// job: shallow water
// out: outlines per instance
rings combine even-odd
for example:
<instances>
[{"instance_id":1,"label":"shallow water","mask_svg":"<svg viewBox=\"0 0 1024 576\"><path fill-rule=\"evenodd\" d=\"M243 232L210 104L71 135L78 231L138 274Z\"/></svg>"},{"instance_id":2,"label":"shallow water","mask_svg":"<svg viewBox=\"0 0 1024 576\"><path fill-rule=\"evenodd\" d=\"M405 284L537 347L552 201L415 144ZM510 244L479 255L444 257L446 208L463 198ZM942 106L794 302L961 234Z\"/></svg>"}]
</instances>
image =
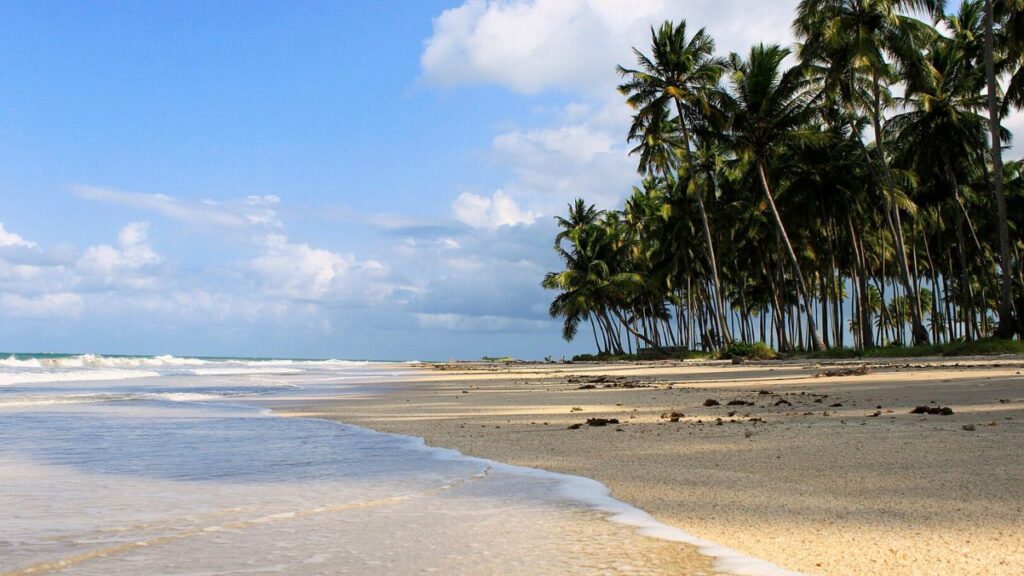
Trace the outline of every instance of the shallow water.
<instances>
[{"instance_id":1,"label":"shallow water","mask_svg":"<svg viewBox=\"0 0 1024 576\"><path fill-rule=\"evenodd\" d=\"M607 514L572 494L595 489L585 481L577 486L562 476L533 473L422 446L417 440L319 420L279 417L246 402L261 399L363 392L403 371L401 366L334 363L177 362L161 360L83 365L18 365L15 358L0 367L0 574L427 574L710 574L710 562L689 546L643 536L631 527L606 521ZM94 373L113 370L146 374L107 374L116 380L93 380Z\"/></svg>"}]
</instances>

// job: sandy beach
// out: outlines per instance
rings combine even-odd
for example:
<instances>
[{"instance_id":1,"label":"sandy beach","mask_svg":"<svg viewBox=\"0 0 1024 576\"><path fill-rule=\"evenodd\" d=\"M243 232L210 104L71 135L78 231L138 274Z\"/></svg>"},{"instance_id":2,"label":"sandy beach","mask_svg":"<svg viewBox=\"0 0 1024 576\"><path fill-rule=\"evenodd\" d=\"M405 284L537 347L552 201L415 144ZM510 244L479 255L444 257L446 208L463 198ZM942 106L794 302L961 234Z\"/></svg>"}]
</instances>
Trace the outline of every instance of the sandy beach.
<instances>
[{"instance_id":1,"label":"sandy beach","mask_svg":"<svg viewBox=\"0 0 1024 576\"><path fill-rule=\"evenodd\" d=\"M291 405L283 413L334 419L384 431L424 437L429 444L457 449L468 455L598 479L609 487L615 497L651 513L662 522L786 568L813 574L900 575L949 574L1024 575L1024 359L1017 357L814 363L725 363L488 365L460 364L425 367L409 378L388 385L390 393ZM594 418L619 420L604 426L587 425Z\"/></svg>"}]
</instances>

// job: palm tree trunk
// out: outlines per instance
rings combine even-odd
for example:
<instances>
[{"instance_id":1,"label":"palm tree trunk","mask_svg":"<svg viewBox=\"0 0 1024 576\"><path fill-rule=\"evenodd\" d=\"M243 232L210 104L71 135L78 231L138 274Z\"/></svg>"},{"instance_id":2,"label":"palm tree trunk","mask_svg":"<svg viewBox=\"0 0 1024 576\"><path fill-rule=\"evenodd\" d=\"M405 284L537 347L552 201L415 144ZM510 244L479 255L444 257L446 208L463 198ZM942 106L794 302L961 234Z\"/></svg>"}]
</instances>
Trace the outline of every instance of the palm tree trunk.
<instances>
[{"instance_id":1,"label":"palm tree trunk","mask_svg":"<svg viewBox=\"0 0 1024 576\"><path fill-rule=\"evenodd\" d=\"M996 331L996 336L1002 338L1012 338L1013 334L1020 331L1014 311L1014 303L1012 291L1012 266L1010 258L1007 210L1003 185L1003 169L1000 136L1000 122L997 104L994 59L994 27L993 0L985 0L985 61L988 111L991 142L992 178L996 197L999 239L1001 277L999 307L999 324Z\"/></svg>"},{"instance_id":2,"label":"palm tree trunk","mask_svg":"<svg viewBox=\"0 0 1024 576\"><path fill-rule=\"evenodd\" d=\"M633 328L625 319L617 308L613 308L612 312L619 320L625 329L639 338L658 352L663 353L665 352L661 346L656 342Z\"/></svg>"},{"instance_id":3,"label":"palm tree trunk","mask_svg":"<svg viewBox=\"0 0 1024 576\"><path fill-rule=\"evenodd\" d=\"M898 262L902 276L902 280L911 302L914 344L928 344L928 334L921 321L920 300L913 287L902 231L902 224L898 206L892 193L893 184L887 161L884 152L881 119L881 108L880 81L877 73L873 76L874 103L872 117L877 156L882 169L883 195L887 198L888 205L886 210L887 222L893 234Z\"/></svg>"},{"instance_id":4,"label":"palm tree trunk","mask_svg":"<svg viewBox=\"0 0 1024 576\"><path fill-rule=\"evenodd\" d=\"M860 300L858 307L860 314L859 319L861 335L861 346L865 349L874 347L871 313L867 280L867 265L862 246L851 217L848 213L847 222L851 236L851 242L854 252L855 269L859 265L860 270L857 277Z\"/></svg>"},{"instance_id":5,"label":"palm tree trunk","mask_svg":"<svg viewBox=\"0 0 1024 576\"><path fill-rule=\"evenodd\" d=\"M725 346L730 345L732 338L728 331L725 321L723 306L724 299L721 290L719 277L718 266L707 216L703 199L703 191L695 184L695 195L697 199L699 212L701 219L705 243L705 248L711 270L714 292L715 322L718 326L718 332ZM675 103L680 124L683 134L683 149L690 169L692 170L692 163L690 151L690 135L684 121L684 116L680 100L676 99Z\"/></svg>"},{"instance_id":6,"label":"palm tree trunk","mask_svg":"<svg viewBox=\"0 0 1024 576\"><path fill-rule=\"evenodd\" d=\"M974 323L973 300L972 290L970 285L969 274L966 255L966 241L963 229L963 215L959 210L955 210L955 216L954 220L958 246L958 256L960 267L960 286L962 306L962 314L964 317L967 339L972 341L974 338L972 332Z\"/></svg>"},{"instance_id":7,"label":"palm tree trunk","mask_svg":"<svg viewBox=\"0 0 1024 576\"><path fill-rule=\"evenodd\" d=\"M599 355L601 352L601 347L600 343L598 339L597 330L596 326L594 322L593 316L589 316L589 320L594 334L595 344Z\"/></svg>"},{"instance_id":8,"label":"palm tree trunk","mask_svg":"<svg viewBox=\"0 0 1024 576\"><path fill-rule=\"evenodd\" d=\"M932 335L934 343L940 343L941 334L938 322L938 306L940 289L937 278L937 273L929 246L927 234L924 230L925 226L922 226L922 241L925 251L926 258L929 270L932 290L932 304L931 309L932 331Z\"/></svg>"},{"instance_id":9,"label":"palm tree trunk","mask_svg":"<svg viewBox=\"0 0 1024 576\"><path fill-rule=\"evenodd\" d=\"M763 160L758 157L757 166L762 188L779 234L791 264L802 304L803 310L807 318L809 336L814 350L824 350L825 346L818 332L816 324L811 311L812 309L804 277L800 268L799 262L794 251L774 201L766 176Z\"/></svg>"}]
</instances>

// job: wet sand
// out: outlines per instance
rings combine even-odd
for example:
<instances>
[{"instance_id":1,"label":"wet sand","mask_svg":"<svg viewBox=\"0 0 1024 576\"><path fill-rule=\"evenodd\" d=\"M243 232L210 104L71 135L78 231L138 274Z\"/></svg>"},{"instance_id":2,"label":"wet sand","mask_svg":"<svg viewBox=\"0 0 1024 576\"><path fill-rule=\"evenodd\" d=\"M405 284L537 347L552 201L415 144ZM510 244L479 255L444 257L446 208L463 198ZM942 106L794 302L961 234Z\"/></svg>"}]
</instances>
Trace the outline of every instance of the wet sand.
<instances>
[{"instance_id":1,"label":"wet sand","mask_svg":"<svg viewBox=\"0 0 1024 576\"><path fill-rule=\"evenodd\" d=\"M458 364L427 367L404 381L388 385L392 393L290 405L281 412L335 419L384 431L424 437L428 443L503 462L590 477L605 483L615 496L686 532L788 568L812 574L915 575L929 574L1024 575L1024 357L825 363L716 363L521 365ZM916 406L951 409L953 414L910 414ZM618 419L620 424L589 426L590 418ZM852 375L826 375L853 368Z\"/></svg>"}]
</instances>

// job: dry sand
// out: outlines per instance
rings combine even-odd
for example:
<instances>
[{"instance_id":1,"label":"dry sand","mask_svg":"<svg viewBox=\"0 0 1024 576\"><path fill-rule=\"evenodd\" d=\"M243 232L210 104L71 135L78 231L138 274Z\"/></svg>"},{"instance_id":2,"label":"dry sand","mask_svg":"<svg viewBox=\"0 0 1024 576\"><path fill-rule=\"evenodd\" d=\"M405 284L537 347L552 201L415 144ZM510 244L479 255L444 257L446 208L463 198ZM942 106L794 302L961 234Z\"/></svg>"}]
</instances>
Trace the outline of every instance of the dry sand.
<instances>
[{"instance_id":1,"label":"dry sand","mask_svg":"<svg viewBox=\"0 0 1024 576\"><path fill-rule=\"evenodd\" d=\"M596 478L607 485L617 498L644 509L663 522L784 567L812 574L903 575L1024 575L1024 358L997 359L913 360L870 363L867 375L819 376L824 372L861 363L670 364L646 365L599 364L490 366L465 364L426 370L391 386L393 393L291 406L283 412L331 418L384 431L425 437L427 443L494 460ZM951 407L954 415L911 415L917 405ZM617 418L620 425L567 429L589 418ZM662 416L673 412L685 414L676 423ZM707 399L718 400L720 406L704 406ZM741 399L754 405L725 405Z\"/></svg>"}]
</instances>

